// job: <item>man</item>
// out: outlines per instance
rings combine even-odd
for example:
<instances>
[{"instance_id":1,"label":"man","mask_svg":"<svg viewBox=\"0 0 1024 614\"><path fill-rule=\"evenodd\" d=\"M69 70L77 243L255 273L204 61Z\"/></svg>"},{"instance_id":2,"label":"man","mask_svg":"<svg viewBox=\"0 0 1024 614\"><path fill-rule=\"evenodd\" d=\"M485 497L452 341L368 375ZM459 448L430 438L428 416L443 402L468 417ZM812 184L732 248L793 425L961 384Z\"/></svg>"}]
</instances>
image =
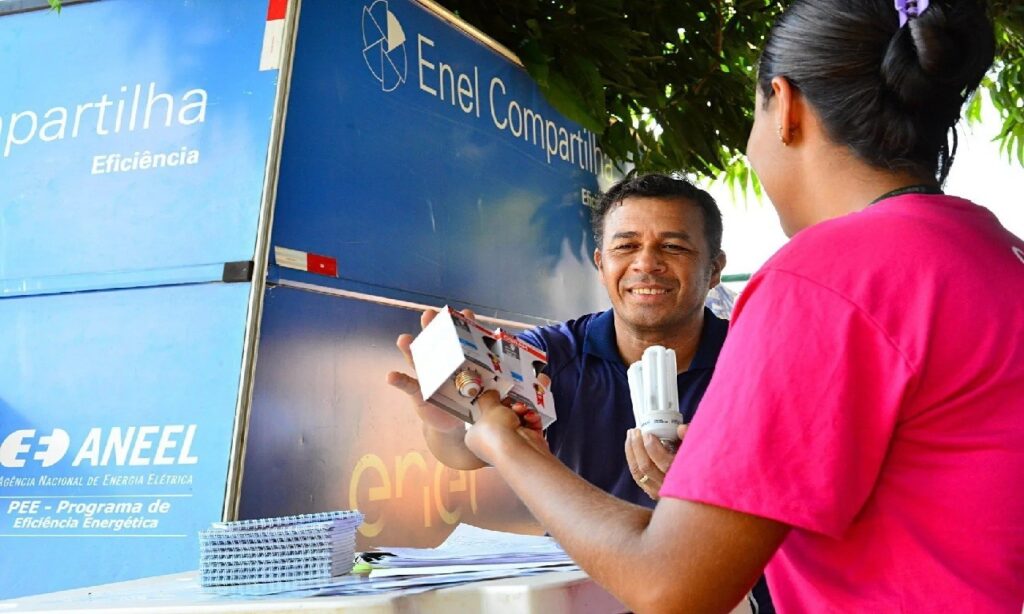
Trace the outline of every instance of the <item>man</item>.
<instances>
[{"instance_id":1,"label":"man","mask_svg":"<svg viewBox=\"0 0 1024 614\"><path fill-rule=\"evenodd\" d=\"M632 414L626 370L652 344L675 350L678 368L679 408L688 424L707 386L729 325L704 306L708 291L718 285L726 259L721 249L722 216L712 196L683 179L655 173L624 179L607 191L592 210L592 223L597 245L593 257L612 304L612 310L583 316L558 325L526 331L521 338L545 350L558 419L544 433L551 451L576 473L607 492L637 504L652 507L673 455L653 436L641 438ZM404 374L392 371L387 381L410 395L422 420L427 447L443 464L456 469L477 469L484 465L465 448L463 422L422 401L416 380ZM402 334L397 343L408 359L411 336ZM423 325L432 320L433 312L424 313Z\"/></svg>"},{"instance_id":2,"label":"man","mask_svg":"<svg viewBox=\"0 0 1024 614\"><path fill-rule=\"evenodd\" d=\"M705 306L708 292L719 284L726 260L721 244L723 229L721 213L712 196L683 179L655 173L623 179L603 194L590 215L597 247L593 257L613 309L583 316L558 325L530 330L519 336L546 351L557 419L544 433L550 451L574 472L607 493L651 509L674 456L655 436L643 436L635 425L626 372L649 346L658 345L675 350L680 411L688 425L709 383L729 325ZM410 395L423 422L424 437L432 453L446 466L459 469L479 469L486 465L466 447L464 423L422 400L416 379L393 371L387 381ZM763 614L774 612L763 577L753 591ZM397 344L411 364L410 335L401 335ZM421 321L424 326L435 316L427 311Z\"/></svg>"}]
</instances>

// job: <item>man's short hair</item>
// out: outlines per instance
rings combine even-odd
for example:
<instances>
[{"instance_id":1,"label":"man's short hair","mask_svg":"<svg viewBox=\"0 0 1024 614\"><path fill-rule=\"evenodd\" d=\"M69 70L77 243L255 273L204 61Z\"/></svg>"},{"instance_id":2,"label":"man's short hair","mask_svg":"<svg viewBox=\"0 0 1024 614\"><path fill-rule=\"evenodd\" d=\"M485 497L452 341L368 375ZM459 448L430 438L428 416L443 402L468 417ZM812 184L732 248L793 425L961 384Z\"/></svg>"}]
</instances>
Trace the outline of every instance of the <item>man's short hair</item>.
<instances>
[{"instance_id":1,"label":"man's short hair","mask_svg":"<svg viewBox=\"0 0 1024 614\"><path fill-rule=\"evenodd\" d=\"M710 258L716 258L720 252L723 230L722 214L714 198L707 192L699 188L678 174L649 173L630 176L616 183L610 189L603 193L591 210L591 222L598 250L603 246L604 223L607 213L628 197L656 198L691 203L702 211L705 240L710 250Z\"/></svg>"}]
</instances>

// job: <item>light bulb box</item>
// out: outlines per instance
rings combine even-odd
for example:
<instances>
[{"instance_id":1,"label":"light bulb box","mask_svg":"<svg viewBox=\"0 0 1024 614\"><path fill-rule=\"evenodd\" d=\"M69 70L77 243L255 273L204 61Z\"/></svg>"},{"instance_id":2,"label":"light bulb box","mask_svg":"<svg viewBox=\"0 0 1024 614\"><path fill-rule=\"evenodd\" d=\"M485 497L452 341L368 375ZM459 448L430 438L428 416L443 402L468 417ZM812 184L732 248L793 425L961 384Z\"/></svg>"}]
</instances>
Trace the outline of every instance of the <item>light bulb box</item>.
<instances>
[{"instance_id":1,"label":"light bulb box","mask_svg":"<svg viewBox=\"0 0 1024 614\"><path fill-rule=\"evenodd\" d=\"M547 356L542 350L499 328L494 333L498 341L501 369L498 374L499 380L504 380L511 385L506 396L513 401L522 403L540 415L543 428L547 428L556 418L553 396L548 388L537 378L547 364Z\"/></svg>"},{"instance_id":2,"label":"light bulb box","mask_svg":"<svg viewBox=\"0 0 1024 614\"><path fill-rule=\"evenodd\" d=\"M411 352L423 399L469 423L474 423L480 414L475 402L477 396L485 390L495 389L503 399L514 385L509 378L500 378L501 367L500 356L496 351L498 344L495 334L452 308L445 306L411 343Z\"/></svg>"}]
</instances>

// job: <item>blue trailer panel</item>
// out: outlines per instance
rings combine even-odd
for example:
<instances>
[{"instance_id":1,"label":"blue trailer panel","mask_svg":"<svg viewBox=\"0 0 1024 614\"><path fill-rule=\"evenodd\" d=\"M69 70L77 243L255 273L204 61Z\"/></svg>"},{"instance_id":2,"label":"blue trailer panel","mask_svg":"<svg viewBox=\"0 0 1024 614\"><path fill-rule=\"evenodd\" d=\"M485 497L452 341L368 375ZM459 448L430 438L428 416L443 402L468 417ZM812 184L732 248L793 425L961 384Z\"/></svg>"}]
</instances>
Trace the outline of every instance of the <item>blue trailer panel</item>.
<instances>
[{"instance_id":1,"label":"blue trailer panel","mask_svg":"<svg viewBox=\"0 0 1024 614\"><path fill-rule=\"evenodd\" d=\"M265 0L223 3L150 0L108 0L67 6L60 15L39 11L0 16L0 83L4 92L0 98L0 297L104 287L219 279L222 262L252 260L278 71L259 71L267 5Z\"/></svg>"},{"instance_id":2,"label":"blue trailer panel","mask_svg":"<svg viewBox=\"0 0 1024 614\"><path fill-rule=\"evenodd\" d=\"M496 476L448 469L435 460L423 441L420 424L403 394L385 383L386 371L408 369L392 342L400 333L418 328L419 312L394 305L278 286L267 291L250 424L244 480L239 509L242 518L265 517L319 510L359 508L367 517L359 532L360 548L376 545L432 546L442 541L457 523L464 521L519 522L528 519Z\"/></svg>"},{"instance_id":3,"label":"blue trailer panel","mask_svg":"<svg viewBox=\"0 0 1024 614\"><path fill-rule=\"evenodd\" d=\"M384 383L386 371L405 367L393 344L397 333L415 331L422 306L471 306L514 327L570 317L608 304L593 266L587 204L616 174L590 134L554 112L510 54L466 29L427 0L243 0L101 0L68 5L62 14L27 12L0 16L0 54L20 60L0 65L0 83L15 84L0 97L0 500L0 567L15 578L0 584L0 598L190 569L198 565L196 532L212 520L358 508L367 513L359 544L436 545L458 521L516 515L492 475L448 470L430 456L404 397Z\"/></svg>"},{"instance_id":4,"label":"blue trailer panel","mask_svg":"<svg viewBox=\"0 0 1024 614\"><path fill-rule=\"evenodd\" d=\"M235 411L249 284L220 283L0 299L0 467L0 570L0 598L196 568L198 558L197 531L221 517Z\"/></svg>"},{"instance_id":5,"label":"blue trailer panel","mask_svg":"<svg viewBox=\"0 0 1024 614\"><path fill-rule=\"evenodd\" d=\"M0 506L0 598L192 569L198 564L197 530L223 516L234 473L232 454L239 441L235 429L251 327L252 273L261 218L280 72L266 66L267 0L224 2L181 0L104 0L67 5L59 15L43 10L0 15L0 196Z\"/></svg>"},{"instance_id":6,"label":"blue trailer panel","mask_svg":"<svg viewBox=\"0 0 1024 614\"><path fill-rule=\"evenodd\" d=\"M379 0L363 2L303 2L296 46L272 244L337 259L337 277L318 277L283 267L275 272L283 278L421 301L445 300L476 307L478 311L515 317L566 318L604 302L590 259L594 248L584 199L597 190L599 177L613 178L610 165L598 149L593 135L553 111L523 68L414 1Z\"/></svg>"}]
</instances>

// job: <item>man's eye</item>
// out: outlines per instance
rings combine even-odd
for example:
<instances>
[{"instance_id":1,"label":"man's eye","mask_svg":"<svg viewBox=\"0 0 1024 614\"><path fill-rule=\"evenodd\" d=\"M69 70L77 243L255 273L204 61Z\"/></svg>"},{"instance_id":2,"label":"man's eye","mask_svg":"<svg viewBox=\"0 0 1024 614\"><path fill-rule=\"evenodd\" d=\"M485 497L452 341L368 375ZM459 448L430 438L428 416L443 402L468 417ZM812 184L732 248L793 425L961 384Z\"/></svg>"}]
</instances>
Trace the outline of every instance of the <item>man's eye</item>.
<instances>
[{"instance_id":1,"label":"man's eye","mask_svg":"<svg viewBox=\"0 0 1024 614\"><path fill-rule=\"evenodd\" d=\"M662 248L666 251L674 253L681 253L687 251L687 248L681 245L675 244L664 244Z\"/></svg>"},{"instance_id":2,"label":"man's eye","mask_svg":"<svg viewBox=\"0 0 1024 614\"><path fill-rule=\"evenodd\" d=\"M628 251L636 248L636 243L624 243L622 244L618 244L614 245L612 249L615 251Z\"/></svg>"}]
</instances>

